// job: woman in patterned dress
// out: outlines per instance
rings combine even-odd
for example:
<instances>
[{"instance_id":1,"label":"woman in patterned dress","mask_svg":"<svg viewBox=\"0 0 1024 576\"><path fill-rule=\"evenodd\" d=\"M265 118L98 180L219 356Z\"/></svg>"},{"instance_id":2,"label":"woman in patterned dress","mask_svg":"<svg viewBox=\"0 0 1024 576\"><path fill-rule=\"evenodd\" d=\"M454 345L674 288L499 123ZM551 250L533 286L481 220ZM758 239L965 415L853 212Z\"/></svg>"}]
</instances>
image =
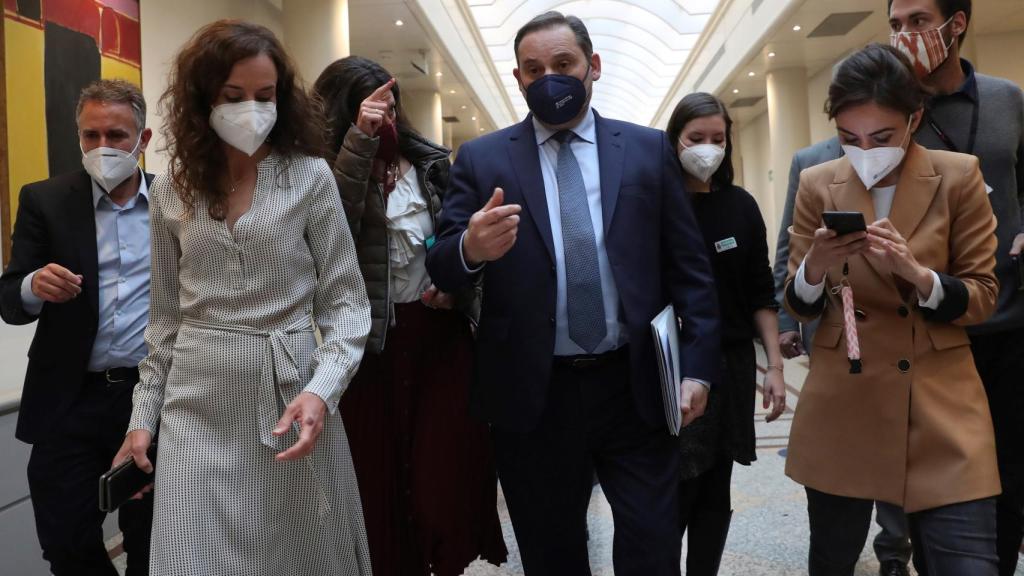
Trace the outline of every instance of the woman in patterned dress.
<instances>
[{"instance_id":1,"label":"woman in patterned dress","mask_svg":"<svg viewBox=\"0 0 1024 576\"><path fill-rule=\"evenodd\" d=\"M200 30L176 57L163 103L169 136L170 170L154 182L150 195L152 250L151 310L146 336L150 353L141 364L129 432L117 461L130 454L144 468L151 467L144 453L159 429L151 571L154 576L371 574L371 569L355 474L337 405L360 360L370 323L369 304L332 171L321 157L320 116L298 83L293 66L277 39L267 28L237 21L218 21ZM321 334L321 344L314 338L314 324Z\"/></svg>"}]
</instances>

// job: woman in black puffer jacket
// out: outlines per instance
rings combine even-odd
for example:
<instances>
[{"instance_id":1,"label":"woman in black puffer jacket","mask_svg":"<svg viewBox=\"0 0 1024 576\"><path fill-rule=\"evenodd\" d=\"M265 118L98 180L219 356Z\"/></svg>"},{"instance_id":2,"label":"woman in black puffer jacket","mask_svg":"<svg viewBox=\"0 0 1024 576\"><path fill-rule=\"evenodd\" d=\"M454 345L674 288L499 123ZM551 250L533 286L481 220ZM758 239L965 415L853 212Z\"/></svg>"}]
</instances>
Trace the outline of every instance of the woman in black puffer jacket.
<instances>
[{"instance_id":1,"label":"woman in black puffer jacket","mask_svg":"<svg viewBox=\"0 0 1024 576\"><path fill-rule=\"evenodd\" d=\"M365 58L347 57L328 66L315 83L314 91L323 103L328 117L325 139L332 148L329 153L371 302L372 325L363 362L340 404L356 467L374 575L459 575L478 555L497 565L505 560L506 552L496 511L496 483L486 427L468 416L468 393L472 370L472 323L480 306L476 288L457 295L440 293L431 283L425 265L426 252L431 244L450 168L449 151L419 135L403 117L400 90L387 70Z\"/></svg>"}]
</instances>

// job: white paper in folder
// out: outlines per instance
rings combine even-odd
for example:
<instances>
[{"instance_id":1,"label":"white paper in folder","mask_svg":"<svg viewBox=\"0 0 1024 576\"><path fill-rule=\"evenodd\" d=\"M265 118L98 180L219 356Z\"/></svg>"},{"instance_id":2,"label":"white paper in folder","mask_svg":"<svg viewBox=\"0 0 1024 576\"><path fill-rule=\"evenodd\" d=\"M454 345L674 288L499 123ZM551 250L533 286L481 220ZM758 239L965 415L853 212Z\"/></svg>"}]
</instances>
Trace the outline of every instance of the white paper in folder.
<instances>
[{"instance_id":1,"label":"white paper in folder","mask_svg":"<svg viewBox=\"0 0 1024 576\"><path fill-rule=\"evenodd\" d=\"M658 363L666 422L669 430L674 435L678 435L681 428L681 412L679 406L680 359L679 352L679 323L675 314L673 306L670 304L651 321L652 334L654 339L655 353Z\"/></svg>"}]
</instances>

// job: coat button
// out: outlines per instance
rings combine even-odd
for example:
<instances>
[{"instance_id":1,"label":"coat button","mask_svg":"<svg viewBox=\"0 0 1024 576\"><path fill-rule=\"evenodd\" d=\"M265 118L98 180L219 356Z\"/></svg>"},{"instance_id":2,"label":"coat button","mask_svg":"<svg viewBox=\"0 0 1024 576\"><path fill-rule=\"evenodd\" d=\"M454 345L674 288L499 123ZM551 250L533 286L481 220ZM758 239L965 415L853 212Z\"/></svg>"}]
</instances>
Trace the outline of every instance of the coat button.
<instances>
[{"instance_id":1,"label":"coat button","mask_svg":"<svg viewBox=\"0 0 1024 576\"><path fill-rule=\"evenodd\" d=\"M549 321L552 326L556 325L556 321L555 317L551 317L550 316Z\"/></svg>"},{"instance_id":2,"label":"coat button","mask_svg":"<svg viewBox=\"0 0 1024 576\"><path fill-rule=\"evenodd\" d=\"M863 310L859 309L855 309L855 318L860 321L862 321L866 320L867 316L867 315Z\"/></svg>"},{"instance_id":3,"label":"coat button","mask_svg":"<svg viewBox=\"0 0 1024 576\"><path fill-rule=\"evenodd\" d=\"M907 307L901 305L898 309L898 313L900 317L905 318L909 316L909 311Z\"/></svg>"},{"instance_id":4,"label":"coat button","mask_svg":"<svg viewBox=\"0 0 1024 576\"><path fill-rule=\"evenodd\" d=\"M905 373L909 372L911 367L911 363L906 359L902 359L898 361L897 366L900 372Z\"/></svg>"}]
</instances>

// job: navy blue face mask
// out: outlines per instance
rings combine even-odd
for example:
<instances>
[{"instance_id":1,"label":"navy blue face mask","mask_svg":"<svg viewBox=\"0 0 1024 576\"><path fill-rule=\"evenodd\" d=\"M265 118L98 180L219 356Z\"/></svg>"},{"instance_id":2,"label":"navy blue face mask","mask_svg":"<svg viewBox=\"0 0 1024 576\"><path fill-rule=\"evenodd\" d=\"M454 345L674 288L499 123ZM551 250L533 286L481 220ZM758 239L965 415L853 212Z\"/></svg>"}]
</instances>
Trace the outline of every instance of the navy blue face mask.
<instances>
[{"instance_id":1,"label":"navy blue face mask","mask_svg":"<svg viewBox=\"0 0 1024 576\"><path fill-rule=\"evenodd\" d=\"M537 79L526 88L526 101L531 112L543 123L554 126L565 124L576 118L581 112L587 101L587 92L583 81L572 76L555 74L550 74ZM584 79L590 72L589 64Z\"/></svg>"}]
</instances>

